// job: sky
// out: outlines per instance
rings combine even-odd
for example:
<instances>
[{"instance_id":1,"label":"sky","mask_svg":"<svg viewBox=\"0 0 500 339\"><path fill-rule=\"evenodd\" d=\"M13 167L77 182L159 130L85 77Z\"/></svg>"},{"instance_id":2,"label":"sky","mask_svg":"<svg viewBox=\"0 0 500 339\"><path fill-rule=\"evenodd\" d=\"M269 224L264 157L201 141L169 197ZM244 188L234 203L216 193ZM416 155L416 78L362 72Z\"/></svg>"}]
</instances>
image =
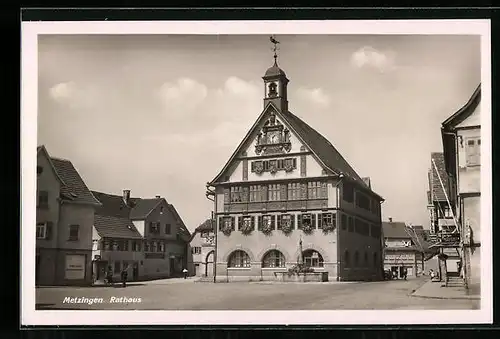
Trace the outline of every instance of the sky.
<instances>
[{"instance_id":1,"label":"sky","mask_svg":"<svg viewBox=\"0 0 500 339\"><path fill-rule=\"evenodd\" d=\"M117 195L129 188L133 197L153 197L159 194L174 205L191 231L210 216L214 204L205 198L205 184L218 174L263 109L263 74L274 61L268 35L39 35L38 50L38 145L45 145L51 156L70 159L90 189ZM288 88L289 109L330 140L361 177L371 177L372 189L385 199L382 208L383 217L428 227L427 198L427 172L430 166L430 152L442 152L440 124L466 103L480 82L480 36L455 35L279 35L279 64L290 80Z\"/></svg>"}]
</instances>

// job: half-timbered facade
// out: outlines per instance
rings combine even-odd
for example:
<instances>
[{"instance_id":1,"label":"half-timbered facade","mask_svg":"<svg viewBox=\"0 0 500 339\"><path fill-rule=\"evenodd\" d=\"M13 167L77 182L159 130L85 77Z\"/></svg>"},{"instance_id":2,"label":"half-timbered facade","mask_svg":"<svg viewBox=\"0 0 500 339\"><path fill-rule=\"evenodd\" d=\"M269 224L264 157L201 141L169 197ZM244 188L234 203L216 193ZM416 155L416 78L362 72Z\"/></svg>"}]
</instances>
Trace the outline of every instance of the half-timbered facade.
<instances>
[{"instance_id":1,"label":"half-timbered facade","mask_svg":"<svg viewBox=\"0 0 500 339\"><path fill-rule=\"evenodd\" d=\"M209 184L215 188L216 231L216 269L217 279L227 280L244 279L258 280L273 279L275 272L282 272L302 261L316 271L325 271L329 273L329 280L369 280L382 278L383 264L381 230L381 197L372 191L369 178L361 178L328 140L298 117L288 110L287 87L289 81L285 73L276 63L266 71L263 78L265 91L263 111L221 171Z\"/></svg>"}]
</instances>

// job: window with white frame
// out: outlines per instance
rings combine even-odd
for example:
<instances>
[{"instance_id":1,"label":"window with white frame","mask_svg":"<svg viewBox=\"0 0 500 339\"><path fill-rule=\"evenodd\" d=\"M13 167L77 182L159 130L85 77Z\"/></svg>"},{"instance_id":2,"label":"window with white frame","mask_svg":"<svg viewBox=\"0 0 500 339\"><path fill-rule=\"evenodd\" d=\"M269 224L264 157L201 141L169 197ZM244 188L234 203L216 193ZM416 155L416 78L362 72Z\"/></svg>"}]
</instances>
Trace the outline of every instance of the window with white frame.
<instances>
[{"instance_id":1,"label":"window with white frame","mask_svg":"<svg viewBox=\"0 0 500 339\"><path fill-rule=\"evenodd\" d=\"M265 268L274 268L285 267L285 258L283 254L280 251L276 250L272 250L268 252L267 252L263 258L262 263L262 267Z\"/></svg>"},{"instance_id":2,"label":"window with white frame","mask_svg":"<svg viewBox=\"0 0 500 339\"><path fill-rule=\"evenodd\" d=\"M250 195L249 197L249 201L252 202L258 202L262 200L261 197L261 186L259 185L251 185L249 188Z\"/></svg>"},{"instance_id":3,"label":"window with white frame","mask_svg":"<svg viewBox=\"0 0 500 339\"><path fill-rule=\"evenodd\" d=\"M281 200L281 189L280 184L270 184L268 187L268 200L271 201L277 201Z\"/></svg>"},{"instance_id":4,"label":"window with white frame","mask_svg":"<svg viewBox=\"0 0 500 339\"><path fill-rule=\"evenodd\" d=\"M323 198L322 195L321 182L320 182L314 181L316 182L309 182L307 183L308 189L308 199L316 199Z\"/></svg>"},{"instance_id":5,"label":"window with white frame","mask_svg":"<svg viewBox=\"0 0 500 339\"><path fill-rule=\"evenodd\" d=\"M300 200L301 198L301 188L300 183L288 183L288 200Z\"/></svg>"},{"instance_id":6,"label":"window with white frame","mask_svg":"<svg viewBox=\"0 0 500 339\"><path fill-rule=\"evenodd\" d=\"M241 250L235 250L230 256L228 260L228 267L233 268L248 268L251 266L250 259L247 253Z\"/></svg>"},{"instance_id":7,"label":"window with white frame","mask_svg":"<svg viewBox=\"0 0 500 339\"><path fill-rule=\"evenodd\" d=\"M46 223L37 223L36 228L36 238L39 239L45 239L46 237L46 233L47 227Z\"/></svg>"},{"instance_id":8,"label":"window with white frame","mask_svg":"<svg viewBox=\"0 0 500 339\"><path fill-rule=\"evenodd\" d=\"M480 153L481 143L481 139L479 138L470 138L466 139L466 164L468 167L479 166L480 164L480 159L481 151Z\"/></svg>"},{"instance_id":9,"label":"window with white frame","mask_svg":"<svg viewBox=\"0 0 500 339\"><path fill-rule=\"evenodd\" d=\"M324 266L324 262L323 258L320 253L314 250L307 250L303 252L303 254L304 262L306 266L315 268L319 268Z\"/></svg>"}]
</instances>

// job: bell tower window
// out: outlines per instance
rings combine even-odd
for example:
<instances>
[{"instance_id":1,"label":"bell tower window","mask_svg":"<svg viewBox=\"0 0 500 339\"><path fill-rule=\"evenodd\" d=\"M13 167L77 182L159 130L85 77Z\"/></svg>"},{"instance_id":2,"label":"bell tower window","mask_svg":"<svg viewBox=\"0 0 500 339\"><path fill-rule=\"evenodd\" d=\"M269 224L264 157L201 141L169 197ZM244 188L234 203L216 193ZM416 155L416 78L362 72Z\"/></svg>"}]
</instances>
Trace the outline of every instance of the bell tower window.
<instances>
[{"instance_id":1,"label":"bell tower window","mask_svg":"<svg viewBox=\"0 0 500 339\"><path fill-rule=\"evenodd\" d=\"M277 90L277 86L276 82L270 82L268 86L268 97L276 97L278 94Z\"/></svg>"}]
</instances>

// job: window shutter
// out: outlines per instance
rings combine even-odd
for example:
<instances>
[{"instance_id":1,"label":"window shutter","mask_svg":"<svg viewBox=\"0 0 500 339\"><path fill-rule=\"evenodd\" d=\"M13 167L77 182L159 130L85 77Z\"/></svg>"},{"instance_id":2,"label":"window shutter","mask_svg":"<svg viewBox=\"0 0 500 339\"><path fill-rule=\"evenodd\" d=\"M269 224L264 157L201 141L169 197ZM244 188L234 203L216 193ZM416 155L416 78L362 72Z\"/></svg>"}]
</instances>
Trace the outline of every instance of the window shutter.
<instances>
[{"instance_id":1,"label":"window shutter","mask_svg":"<svg viewBox=\"0 0 500 339\"><path fill-rule=\"evenodd\" d=\"M315 229L316 227L316 214L314 213L312 214L311 215L311 223L313 228Z\"/></svg>"},{"instance_id":2,"label":"window shutter","mask_svg":"<svg viewBox=\"0 0 500 339\"><path fill-rule=\"evenodd\" d=\"M220 230L223 225L223 218L221 217L219 217L218 228L216 229Z\"/></svg>"},{"instance_id":3,"label":"window shutter","mask_svg":"<svg viewBox=\"0 0 500 339\"><path fill-rule=\"evenodd\" d=\"M298 215L297 216L297 229L300 229L298 230L302 229L302 215L300 214Z\"/></svg>"},{"instance_id":4,"label":"window shutter","mask_svg":"<svg viewBox=\"0 0 500 339\"><path fill-rule=\"evenodd\" d=\"M291 216L290 214L291 225L291 229L294 229L295 227L295 220L296 216L292 214Z\"/></svg>"},{"instance_id":5,"label":"window shutter","mask_svg":"<svg viewBox=\"0 0 500 339\"><path fill-rule=\"evenodd\" d=\"M320 213L318 215L318 229L322 229L323 223L322 224L323 219L323 215L324 214Z\"/></svg>"},{"instance_id":6,"label":"window shutter","mask_svg":"<svg viewBox=\"0 0 500 339\"><path fill-rule=\"evenodd\" d=\"M251 162L251 172L254 172L255 170L255 162Z\"/></svg>"},{"instance_id":7,"label":"window shutter","mask_svg":"<svg viewBox=\"0 0 500 339\"><path fill-rule=\"evenodd\" d=\"M259 231L262 230L262 216L258 216L258 229Z\"/></svg>"},{"instance_id":8,"label":"window shutter","mask_svg":"<svg viewBox=\"0 0 500 339\"><path fill-rule=\"evenodd\" d=\"M226 204L230 202L230 193L229 188L224 188L224 203Z\"/></svg>"},{"instance_id":9,"label":"window shutter","mask_svg":"<svg viewBox=\"0 0 500 339\"><path fill-rule=\"evenodd\" d=\"M46 230L45 239L50 240L52 238L52 234L53 222L50 221L46 223Z\"/></svg>"},{"instance_id":10,"label":"window shutter","mask_svg":"<svg viewBox=\"0 0 500 339\"><path fill-rule=\"evenodd\" d=\"M275 230L275 220L276 216L272 215L274 216L271 216L271 229L274 230Z\"/></svg>"},{"instance_id":11,"label":"window shutter","mask_svg":"<svg viewBox=\"0 0 500 339\"><path fill-rule=\"evenodd\" d=\"M238 218L238 230L242 230L241 229L243 225L243 219L240 215Z\"/></svg>"},{"instance_id":12,"label":"window shutter","mask_svg":"<svg viewBox=\"0 0 500 339\"><path fill-rule=\"evenodd\" d=\"M281 230L282 216L283 215L278 215L277 218L277 230Z\"/></svg>"},{"instance_id":13,"label":"window shutter","mask_svg":"<svg viewBox=\"0 0 500 339\"><path fill-rule=\"evenodd\" d=\"M235 217L233 217L235 216L231 217L231 228L234 232L235 228Z\"/></svg>"},{"instance_id":14,"label":"window shutter","mask_svg":"<svg viewBox=\"0 0 500 339\"><path fill-rule=\"evenodd\" d=\"M255 217L253 216L249 217L251 218L251 229L254 230L255 228Z\"/></svg>"}]
</instances>

